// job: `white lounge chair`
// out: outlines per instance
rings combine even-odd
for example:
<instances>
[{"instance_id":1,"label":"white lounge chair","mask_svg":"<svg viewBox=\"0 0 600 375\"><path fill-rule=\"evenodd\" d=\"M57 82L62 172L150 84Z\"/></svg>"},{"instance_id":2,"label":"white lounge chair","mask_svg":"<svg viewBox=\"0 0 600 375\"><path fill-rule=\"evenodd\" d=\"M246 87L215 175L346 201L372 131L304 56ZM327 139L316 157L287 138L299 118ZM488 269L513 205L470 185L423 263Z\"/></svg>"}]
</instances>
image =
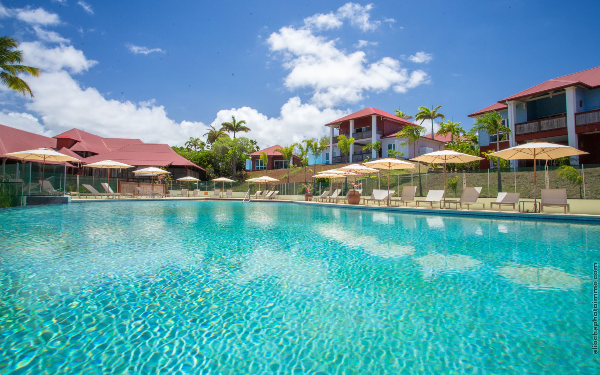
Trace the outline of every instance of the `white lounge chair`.
<instances>
[{"instance_id":1,"label":"white lounge chair","mask_svg":"<svg viewBox=\"0 0 600 375\"><path fill-rule=\"evenodd\" d=\"M396 202L399 207L400 203L406 205L410 202L415 202L415 198L417 186L405 186L402 191L401 196L399 200L394 200L390 201L393 203Z\"/></svg>"},{"instance_id":2,"label":"white lounge chair","mask_svg":"<svg viewBox=\"0 0 600 375\"><path fill-rule=\"evenodd\" d=\"M273 191L271 195L269 197L268 195L268 199L275 199L277 196L279 192L280 191Z\"/></svg>"},{"instance_id":3,"label":"white lounge chair","mask_svg":"<svg viewBox=\"0 0 600 375\"><path fill-rule=\"evenodd\" d=\"M226 191L225 197L228 198L233 198L233 193L231 189L230 189Z\"/></svg>"},{"instance_id":4,"label":"white lounge chair","mask_svg":"<svg viewBox=\"0 0 600 375\"><path fill-rule=\"evenodd\" d=\"M269 198L273 195L274 191L268 191L267 195L263 198L266 199L271 199Z\"/></svg>"},{"instance_id":5,"label":"white lounge chair","mask_svg":"<svg viewBox=\"0 0 600 375\"><path fill-rule=\"evenodd\" d=\"M255 194L251 195L250 194L250 198L252 198L256 199L260 197L261 195L261 191L256 191Z\"/></svg>"},{"instance_id":6,"label":"white lounge chair","mask_svg":"<svg viewBox=\"0 0 600 375\"><path fill-rule=\"evenodd\" d=\"M329 190L325 190L321 195L317 197L313 197L312 200L315 201L323 201L321 200L326 199L329 193Z\"/></svg>"},{"instance_id":7,"label":"white lounge chair","mask_svg":"<svg viewBox=\"0 0 600 375\"><path fill-rule=\"evenodd\" d=\"M336 189L331 196L327 197L326 198L328 202L332 202L331 201L336 199L340 193L341 191L341 189Z\"/></svg>"},{"instance_id":8,"label":"white lounge chair","mask_svg":"<svg viewBox=\"0 0 600 375\"><path fill-rule=\"evenodd\" d=\"M82 186L86 188L90 193L91 194L84 194L86 195L90 195L95 197L101 197L109 195L105 193L104 194L97 191L95 188L88 184L82 184Z\"/></svg>"},{"instance_id":9,"label":"white lounge chair","mask_svg":"<svg viewBox=\"0 0 600 375\"><path fill-rule=\"evenodd\" d=\"M101 183L101 185L106 193L111 196L117 197L124 196L132 196L132 194L124 193L115 193L112 189L108 184L109 183Z\"/></svg>"},{"instance_id":10,"label":"white lounge chair","mask_svg":"<svg viewBox=\"0 0 600 375\"><path fill-rule=\"evenodd\" d=\"M377 203L381 206L381 202L385 202L392 197L395 192L394 190L390 190L390 191L386 190L374 189L372 193L372 194L371 198L366 198L364 202L367 206L369 201L379 202Z\"/></svg>"},{"instance_id":11,"label":"white lounge chair","mask_svg":"<svg viewBox=\"0 0 600 375\"><path fill-rule=\"evenodd\" d=\"M62 192L55 190L50 182L51 181L43 180L42 183L42 189L46 192L51 195L58 195L62 194Z\"/></svg>"},{"instance_id":12,"label":"white lounge chair","mask_svg":"<svg viewBox=\"0 0 600 375\"><path fill-rule=\"evenodd\" d=\"M502 205L509 205L513 207L513 211L516 211L516 205L518 205L520 197L520 193L513 193L499 192L496 201L490 203L490 209L493 209L494 205L498 205L498 211L501 211Z\"/></svg>"},{"instance_id":13,"label":"white lounge chair","mask_svg":"<svg viewBox=\"0 0 600 375\"><path fill-rule=\"evenodd\" d=\"M477 201L483 187L467 187L463 192L459 200L444 200L444 206L449 205L455 204L455 209L458 205L462 209L463 204L467 206L467 209L470 209L470 205L477 204L481 204L484 209L486 203Z\"/></svg>"},{"instance_id":14,"label":"white lounge chair","mask_svg":"<svg viewBox=\"0 0 600 375\"><path fill-rule=\"evenodd\" d=\"M425 203L429 204L432 209L434 203L438 203L441 209L442 201L444 198L444 190L430 190L427 195L425 199L425 200L420 201L416 201L417 207L421 203Z\"/></svg>"},{"instance_id":15,"label":"white lounge chair","mask_svg":"<svg viewBox=\"0 0 600 375\"><path fill-rule=\"evenodd\" d=\"M564 213L570 212L570 206L567 202L567 196L566 189L541 189L541 197L540 212L544 213L543 212L544 206L551 207L564 207Z\"/></svg>"},{"instance_id":16,"label":"white lounge chair","mask_svg":"<svg viewBox=\"0 0 600 375\"><path fill-rule=\"evenodd\" d=\"M188 195L189 190L187 189L181 189L179 196L183 197L184 196L188 196L189 194Z\"/></svg>"},{"instance_id":17,"label":"white lounge chair","mask_svg":"<svg viewBox=\"0 0 600 375\"><path fill-rule=\"evenodd\" d=\"M220 189L214 189L214 191L212 197L220 197L221 194Z\"/></svg>"},{"instance_id":18,"label":"white lounge chair","mask_svg":"<svg viewBox=\"0 0 600 375\"><path fill-rule=\"evenodd\" d=\"M193 198L194 197L198 197L200 195L200 191L199 189L195 189L192 193Z\"/></svg>"}]
</instances>

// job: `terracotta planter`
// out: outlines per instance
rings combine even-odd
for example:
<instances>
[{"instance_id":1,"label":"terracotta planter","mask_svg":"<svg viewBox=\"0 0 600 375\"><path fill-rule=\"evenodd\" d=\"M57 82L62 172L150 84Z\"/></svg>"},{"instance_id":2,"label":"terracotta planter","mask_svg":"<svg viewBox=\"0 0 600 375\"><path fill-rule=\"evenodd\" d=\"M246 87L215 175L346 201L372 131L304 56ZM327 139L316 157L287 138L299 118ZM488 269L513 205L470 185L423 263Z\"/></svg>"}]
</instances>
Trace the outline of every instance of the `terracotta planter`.
<instances>
[{"instance_id":1,"label":"terracotta planter","mask_svg":"<svg viewBox=\"0 0 600 375\"><path fill-rule=\"evenodd\" d=\"M353 190L349 192L348 197L348 204L351 204L356 205L360 203L360 200L361 196L359 192L355 190Z\"/></svg>"},{"instance_id":2,"label":"terracotta planter","mask_svg":"<svg viewBox=\"0 0 600 375\"><path fill-rule=\"evenodd\" d=\"M314 196L310 193L305 193L305 201L312 201L312 198Z\"/></svg>"}]
</instances>

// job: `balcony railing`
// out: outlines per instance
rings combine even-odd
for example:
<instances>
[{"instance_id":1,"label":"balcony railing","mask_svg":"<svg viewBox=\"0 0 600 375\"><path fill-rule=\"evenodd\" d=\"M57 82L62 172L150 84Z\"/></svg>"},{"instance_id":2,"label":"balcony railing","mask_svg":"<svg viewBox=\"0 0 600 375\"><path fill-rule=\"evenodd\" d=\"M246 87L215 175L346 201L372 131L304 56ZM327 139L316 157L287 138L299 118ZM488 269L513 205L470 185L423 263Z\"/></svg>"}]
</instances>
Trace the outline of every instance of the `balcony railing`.
<instances>
[{"instance_id":1,"label":"balcony railing","mask_svg":"<svg viewBox=\"0 0 600 375\"><path fill-rule=\"evenodd\" d=\"M352 135L355 139L356 140L362 139L371 138L372 134L372 132L371 131L368 131L364 132L356 132ZM376 131L376 134L381 135L382 135L382 131Z\"/></svg>"},{"instance_id":2,"label":"balcony railing","mask_svg":"<svg viewBox=\"0 0 600 375\"><path fill-rule=\"evenodd\" d=\"M589 111L588 111L576 114L576 124L577 126L582 125L586 125L596 123L600 123L600 109L597 110Z\"/></svg>"},{"instance_id":3,"label":"balcony railing","mask_svg":"<svg viewBox=\"0 0 600 375\"><path fill-rule=\"evenodd\" d=\"M560 115L543 119L521 123L515 125L515 134L518 135L526 134L549 131L559 129L566 128L566 115Z\"/></svg>"}]
</instances>

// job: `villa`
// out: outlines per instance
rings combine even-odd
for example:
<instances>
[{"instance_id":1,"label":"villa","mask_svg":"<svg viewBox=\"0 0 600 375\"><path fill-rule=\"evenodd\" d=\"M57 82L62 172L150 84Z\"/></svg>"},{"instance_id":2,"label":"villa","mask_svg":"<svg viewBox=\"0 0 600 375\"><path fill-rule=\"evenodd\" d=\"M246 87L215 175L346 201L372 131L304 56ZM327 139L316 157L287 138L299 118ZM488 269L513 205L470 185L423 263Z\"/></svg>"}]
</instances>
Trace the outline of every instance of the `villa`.
<instances>
[{"instance_id":1,"label":"villa","mask_svg":"<svg viewBox=\"0 0 600 375\"><path fill-rule=\"evenodd\" d=\"M246 160L246 171L268 170L279 169L284 169L288 168L289 162L288 160L284 160L282 154L275 150L283 147L279 145L275 145L259 151L254 152L249 155L251 158ZM294 154L292 157L292 163L297 166L301 165L300 157ZM263 152L267 154L268 160L266 166L260 158Z\"/></svg>"},{"instance_id":2,"label":"villa","mask_svg":"<svg viewBox=\"0 0 600 375\"><path fill-rule=\"evenodd\" d=\"M600 164L600 153L595 149L600 142L600 67L590 69L549 80L535 86L500 100L496 103L468 115L476 119L487 112L496 111L501 114L504 124L510 128L511 132L507 140L500 142L499 148L504 149L532 141L544 141L568 145L590 153L578 158L571 158L571 162L575 164ZM482 152L496 149L496 135L479 132L479 145ZM487 168L489 164L486 160L481 163L481 168ZM523 161L518 165L528 165Z\"/></svg>"}]
</instances>

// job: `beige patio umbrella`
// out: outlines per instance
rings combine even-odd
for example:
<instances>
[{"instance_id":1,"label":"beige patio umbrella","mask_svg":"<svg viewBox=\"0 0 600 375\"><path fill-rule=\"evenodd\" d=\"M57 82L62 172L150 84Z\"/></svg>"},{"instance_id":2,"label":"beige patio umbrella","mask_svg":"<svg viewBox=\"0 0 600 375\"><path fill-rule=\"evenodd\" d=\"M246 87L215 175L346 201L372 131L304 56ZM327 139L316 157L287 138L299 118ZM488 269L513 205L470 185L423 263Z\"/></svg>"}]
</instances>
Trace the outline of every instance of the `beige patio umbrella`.
<instances>
[{"instance_id":1,"label":"beige patio umbrella","mask_svg":"<svg viewBox=\"0 0 600 375\"><path fill-rule=\"evenodd\" d=\"M259 190L260 188L260 184L264 182L266 184L266 188L269 181L270 182L276 182L280 180L264 175L266 176L264 176L258 177L246 180L248 182L252 182L259 183Z\"/></svg>"},{"instance_id":2,"label":"beige patio umbrella","mask_svg":"<svg viewBox=\"0 0 600 375\"><path fill-rule=\"evenodd\" d=\"M537 202L536 189L537 185L536 170L536 160L550 160L579 155L588 154L587 152L579 150L569 146L545 142L532 142L519 145L490 154L488 155L502 158L506 160L533 160L534 164L534 211L537 211Z\"/></svg>"},{"instance_id":3,"label":"beige patio umbrella","mask_svg":"<svg viewBox=\"0 0 600 375\"><path fill-rule=\"evenodd\" d=\"M25 160L41 160L43 165L42 172L42 180L44 180L44 176L45 164L47 161L60 162L65 162L76 161L80 162L81 160L58 152L50 148L40 148L31 150L8 153L5 155Z\"/></svg>"},{"instance_id":4,"label":"beige patio umbrella","mask_svg":"<svg viewBox=\"0 0 600 375\"><path fill-rule=\"evenodd\" d=\"M169 174L171 173L167 171L159 168L153 167L147 167L149 168L140 169L132 172L137 175L150 175L151 177L151 183L153 183L153 177L158 175Z\"/></svg>"},{"instance_id":5,"label":"beige patio umbrella","mask_svg":"<svg viewBox=\"0 0 600 375\"><path fill-rule=\"evenodd\" d=\"M106 168L107 170L107 183L110 188L109 180L110 182L110 174L109 170L112 169L122 169L133 168L134 166L119 162L111 160L103 160L105 161L101 161L84 165L84 167L99 168Z\"/></svg>"},{"instance_id":6,"label":"beige patio umbrella","mask_svg":"<svg viewBox=\"0 0 600 375\"><path fill-rule=\"evenodd\" d=\"M484 160L481 157L457 152L452 150L442 150L429 153L411 159L409 160L428 163L444 164L444 198L445 200L446 180L446 163L467 163L473 161L480 160Z\"/></svg>"},{"instance_id":7,"label":"beige patio umbrella","mask_svg":"<svg viewBox=\"0 0 600 375\"><path fill-rule=\"evenodd\" d=\"M224 183L227 182L235 182L235 181L228 178L223 177L219 177L212 180L212 181L217 182L222 182L222 191L224 191Z\"/></svg>"},{"instance_id":8,"label":"beige patio umbrella","mask_svg":"<svg viewBox=\"0 0 600 375\"><path fill-rule=\"evenodd\" d=\"M389 188L390 178L390 174L392 169L396 170L403 169L414 169L416 164L411 163L401 160L393 158L383 158L385 159L380 159L373 161L363 163L364 165L372 168L381 169L388 169L388 200L387 205L390 206Z\"/></svg>"},{"instance_id":9,"label":"beige patio umbrella","mask_svg":"<svg viewBox=\"0 0 600 375\"><path fill-rule=\"evenodd\" d=\"M329 178L331 185L333 179L345 178L348 176L354 176L358 174L351 172L345 172L337 170L327 170L329 171L325 171L321 172L316 175L312 176L314 178Z\"/></svg>"},{"instance_id":10,"label":"beige patio umbrella","mask_svg":"<svg viewBox=\"0 0 600 375\"><path fill-rule=\"evenodd\" d=\"M189 189L189 185L190 181L200 181L200 179L190 176L187 176L177 179L177 181L187 181L188 183L188 191ZM189 192L188 195L189 197Z\"/></svg>"}]
</instances>

